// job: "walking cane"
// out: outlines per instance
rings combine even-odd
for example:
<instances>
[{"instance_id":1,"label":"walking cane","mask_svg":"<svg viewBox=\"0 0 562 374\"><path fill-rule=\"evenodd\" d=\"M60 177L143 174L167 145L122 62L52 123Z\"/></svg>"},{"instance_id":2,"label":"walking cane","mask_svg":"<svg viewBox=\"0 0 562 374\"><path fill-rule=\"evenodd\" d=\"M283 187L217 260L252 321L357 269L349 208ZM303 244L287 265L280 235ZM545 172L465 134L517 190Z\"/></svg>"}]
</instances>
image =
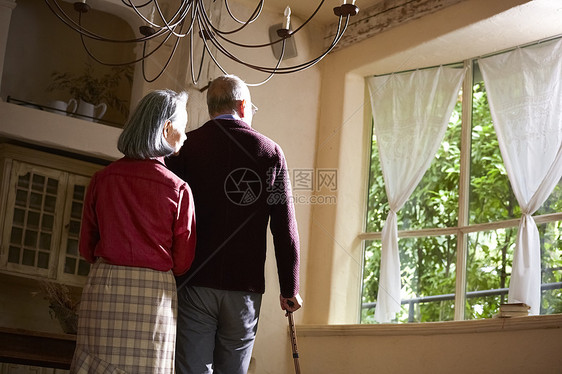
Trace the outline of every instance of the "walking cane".
<instances>
[{"instance_id":1,"label":"walking cane","mask_svg":"<svg viewBox=\"0 0 562 374\"><path fill-rule=\"evenodd\" d=\"M296 332L292 312L287 312L289 324L290 332L291 343L295 369L296 374L300 374L299 355L297 345ZM291 306L294 304L290 301L287 302Z\"/></svg>"}]
</instances>

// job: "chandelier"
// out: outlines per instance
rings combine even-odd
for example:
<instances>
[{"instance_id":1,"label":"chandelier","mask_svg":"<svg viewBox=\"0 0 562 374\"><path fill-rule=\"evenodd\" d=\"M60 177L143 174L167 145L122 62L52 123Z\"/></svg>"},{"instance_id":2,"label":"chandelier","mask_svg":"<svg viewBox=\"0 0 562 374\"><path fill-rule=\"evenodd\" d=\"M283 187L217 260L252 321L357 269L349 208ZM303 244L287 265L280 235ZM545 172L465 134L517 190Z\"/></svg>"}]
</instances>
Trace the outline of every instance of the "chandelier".
<instances>
[{"instance_id":1,"label":"chandelier","mask_svg":"<svg viewBox=\"0 0 562 374\"><path fill-rule=\"evenodd\" d=\"M163 12L163 0L120 0L125 8L138 18L141 25L138 30L140 36L127 39L117 39L99 34L83 26L83 21L91 7L86 0L81 0L74 3L70 14L64 11L60 4L62 0L44 0L52 12L64 23L80 35L82 44L88 55L100 64L111 66L120 66L141 63L144 81L152 82L159 78L169 65L181 40L189 44L189 66L192 83L197 84L200 78L205 59L209 58L224 74L228 74L216 58L221 54L241 65L268 75L261 83L248 85L261 85L277 74L289 74L304 70L316 64L334 48L346 31L350 17L356 15L360 9L355 5L355 0L346 1L332 10L339 19L333 41L319 55L306 62L288 66L280 66L286 51L287 41L305 27L321 9L326 0L321 0L313 13L297 29L291 30L291 11L289 7L285 9L283 22L276 31L278 38L267 43L259 44L250 44L239 42L232 37L237 33L250 27L258 18L262 12L265 0L259 0L249 18L240 20L232 12L228 0L221 1L213 0L176 0L177 8ZM103 60L95 56L88 44L88 39L109 43L132 43L142 45L142 54L129 61L112 62ZM245 60L245 54L249 49L269 48L278 43L277 48L281 50L273 66L258 65ZM173 46L166 61L155 76L148 78L144 61L153 55L165 44ZM223 6L235 26L228 30L221 29L217 22L211 20L211 7ZM202 41L202 48L196 48L194 44Z\"/></svg>"}]
</instances>

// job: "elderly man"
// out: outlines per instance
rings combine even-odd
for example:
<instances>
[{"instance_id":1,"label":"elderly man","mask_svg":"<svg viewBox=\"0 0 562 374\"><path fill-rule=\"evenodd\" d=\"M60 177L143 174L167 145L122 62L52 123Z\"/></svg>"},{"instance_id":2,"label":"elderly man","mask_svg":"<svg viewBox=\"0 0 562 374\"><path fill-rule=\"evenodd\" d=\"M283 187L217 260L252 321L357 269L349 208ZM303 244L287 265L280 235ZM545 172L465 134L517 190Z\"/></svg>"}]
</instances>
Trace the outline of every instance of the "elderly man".
<instances>
[{"instance_id":1,"label":"elderly man","mask_svg":"<svg viewBox=\"0 0 562 374\"><path fill-rule=\"evenodd\" d=\"M227 75L216 78L210 85L207 94L208 109L211 119L201 127L189 133L188 138L178 156L168 159L167 166L190 185L194 194L198 238L194 263L187 275L177 278L178 292L178 326L176 352L176 370L178 374L201 374L205 373L244 374L248 369L257 328L262 296L265 290L264 270L268 221L273 235L280 287L280 304L283 311L292 312L301 307L302 300L299 295L299 240L286 162L282 149L274 142L251 127L252 119L257 109L252 103L248 86L236 76Z\"/></svg>"}]
</instances>

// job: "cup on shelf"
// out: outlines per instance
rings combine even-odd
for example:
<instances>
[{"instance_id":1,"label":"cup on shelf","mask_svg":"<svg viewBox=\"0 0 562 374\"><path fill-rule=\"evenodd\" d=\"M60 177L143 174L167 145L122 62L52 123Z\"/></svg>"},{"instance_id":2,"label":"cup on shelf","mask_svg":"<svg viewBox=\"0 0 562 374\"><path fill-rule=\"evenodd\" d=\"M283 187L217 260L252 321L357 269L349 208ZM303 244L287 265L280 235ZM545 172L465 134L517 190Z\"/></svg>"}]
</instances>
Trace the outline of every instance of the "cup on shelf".
<instances>
[{"instance_id":1,"label":"cup on shelf","mask_svg":"<svg viewBox=\"0 0 562 374\"><path fill-rule=\"evenodd\" d=\"M87 102L80 99L78 102L78 106L75 117L90 121L96 121L102 118L105 113L107 109L107 105L105 103L101 103L97 105L92 104Z\"/></svg>"},{"instance_id":2,"label":"cup on shelf","mask_svg":"<svg viewBox=\"0 0 562 374\"><path fill-rule=\"evenodd\" d=\"M51 101L46 109L48 111L64 115L69 115L75 113L78 107L78 103L75 99L71 99L67 102L59 100Z\"/></svg>"}]
</instances>

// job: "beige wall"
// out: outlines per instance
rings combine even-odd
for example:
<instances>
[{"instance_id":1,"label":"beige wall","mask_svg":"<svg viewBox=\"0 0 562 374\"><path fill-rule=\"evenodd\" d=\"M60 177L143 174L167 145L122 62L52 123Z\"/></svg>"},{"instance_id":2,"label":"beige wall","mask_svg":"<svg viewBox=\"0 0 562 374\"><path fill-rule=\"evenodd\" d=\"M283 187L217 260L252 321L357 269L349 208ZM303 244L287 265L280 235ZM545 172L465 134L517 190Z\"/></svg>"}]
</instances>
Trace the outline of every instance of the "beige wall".
<instances>
[{"instance_id":1,"label":"beige wall","mask_svg":"<svg viewBox=\"0 0 562 374\"><path fill-rule=\"evenodd\" d=\"M337 206L314 206L311 217L310 243L308 247L307 288L307 303L302 312L299 340L302 372L335 373L365 373L378 372L409 373L413 372L428 373L521 372L552 373L559 372L562 366L558 353L562 334L559 328L560 316L538 318L539 324L524 319L515 330L504 329L498 320L451 322L456 327L444 332L436 324L358 326L350 325L358 322L360 300L360 281L362 266L362 247L357 235L363 231L363 227L370 131L370 105L363 78L372 75L455 62L502 50L562 33L559 4L555 1L506 0L502 1L466 0L439 12L382 33L370 39L330 55L322 65L321 109L318 127L316 168L337 168L339 183L336 195ZM541 323L552 318L554 326L543 327ZM481 330L481 322L488 325Z\"/></svg>"},{"instance_id":2,"label":"beige wall","mask_svg":"<svg viewBox=\"0 0 562 374\"><path fill-rule=\"evenodd\" d=\"M363 227L370 131L370 105L364 82L366 76L460 61L509 48L562 33L562 25L559 21L560 10L555 1L537 1L507 0L503 1L467 0L432 15L382 33L370 39L329 56L323 63L320 117L318 127L316 168L337 168L338 172L337 206L314 206L311 217L310 243L308 248L307 287L307 304L302 312L299 341L303 372L333 373L410 372L429 373L518 372L557 373L562 366L558 353L562 334L559 328L560 316L554 316L554 326L545 327L524 319L518 329L510 330L496 326L502 321L482 321L491 324L479 331L481 321L461 321L451 323L459 328L442 332L440 325L430 324L364 326L344 325L357 323L359 314L362 249L358 234L363 231Z\"/></svg>"},{"instance_id":3,"label":"beige wall","mask_svg":"<svg viewBox=\"0 0 562 374\"><path fill-rule=\"evenodd\" d=\"M0 3L0 74L3 70L5 53L7 45L8 33L13 9L16 5L15 0L1 0Z\"/></svg>"},{"instance_id":4,"label":"beige wall","mask_svg":"<svg viewBox=\"0 0 562 374\"><path fill-rule=\"evenodd\" d=\"M518 373L556 374L562 371L562 356L559 352L562 348L562 315L519 318L401 325L397 326L383 325L371 326L359 325L304 326L299 331L299 341L300 365L303 373L349 374L354 373L385 373L400 374L423 373L431 374Z\"/></svg>"},{"instance_id":5,"label":"beige wall","mask_svg":"<svg viewBox=\"0 0 562 374\"><path fill-rule=\"evenodd\" d=\"M302 320L306 324L357 323L359 312L357 307L360 303L360 281L362 265L362 250L358 235L363 229L370 127L370 101L365 92L364 77L373 75L456 62L505 49L562 33L562 25L559 21L561 4L556 1L505 0L501 1L466 0L438 12L381 33L372 38L337 52L325 59L322 68L321 113L319 118L316 168L338 168L340 182L336 194L338 202L336 206L315 206L312 213L307 276L308 303Z\"/></svg>"}]
</instances>

